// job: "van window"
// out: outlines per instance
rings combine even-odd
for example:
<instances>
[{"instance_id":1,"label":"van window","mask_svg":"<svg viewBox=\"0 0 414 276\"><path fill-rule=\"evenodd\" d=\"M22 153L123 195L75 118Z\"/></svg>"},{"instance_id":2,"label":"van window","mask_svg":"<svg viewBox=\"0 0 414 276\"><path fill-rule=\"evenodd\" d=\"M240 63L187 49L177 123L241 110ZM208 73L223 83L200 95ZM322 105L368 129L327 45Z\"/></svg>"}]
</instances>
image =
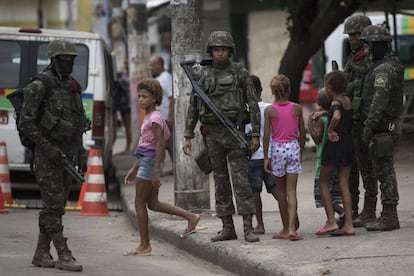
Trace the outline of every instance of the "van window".
<instances>
[{"instance_id":1,"label":"van window","mask_svg":"<svg viewBox=\"0 0 414 276\"><path fill-rule=\"evenodd\" d=\"M346 60L351 53L352 51L350 44L349 39L343 39L342 45L343 44L342 48L343 50L342 63L345 67Z\"/></svg>"},{"instance_id":2,"label":"van window","mask_svg":"<svg viewBox=\"0 0 414 276\"><path fill-rule=\"evenodd\" d=\"M402 36L398 36L398 43L397 43L399 48L398 51L398 55L402 62L407 66L413 66L414 64L414 36L412 35L400 35ZM394 43L392 45L394 48Z\"/></svg>"},{"instance_id":3,"label":"van window","mask_svg":"<svg viewBox=\"0 0 414 276\"><path fill-rule=\"evenodd\" d=\"M326 73L325 70L326 56L324 47L321 47L318 51L312 58L312 65L313 85L318 88L323 87L323 77Z\"/></svg>"},{"instance_id":4,"label":"van window","mask_svg":"<svg viewBox=\"0 0 414 276\"><path fill-rule=\"evenodd\" d=\"M20 67L21 53L21 49L20 45L16 42L10 41L0 41L0 73L1 77L0 86L2 88L14 89L17 88L20 82Z\"/></svg>"},{"instance_id":5,"label":"van window","mask_svg":"<svg viewBox=\"0 0 414 276\"><path fill-rule=\"evenodd\" d=\"M88 72L88 66L89 52L87 46L82 44L75 44L78 54L75 60L72 76L78 81L81 86L83 92L87 88ZM46 68L49 63L49 59L47 55L47 47L49 43L43 43L38 46L37 63L37 72L40 72Z\"/></svg>"}]
</instances>

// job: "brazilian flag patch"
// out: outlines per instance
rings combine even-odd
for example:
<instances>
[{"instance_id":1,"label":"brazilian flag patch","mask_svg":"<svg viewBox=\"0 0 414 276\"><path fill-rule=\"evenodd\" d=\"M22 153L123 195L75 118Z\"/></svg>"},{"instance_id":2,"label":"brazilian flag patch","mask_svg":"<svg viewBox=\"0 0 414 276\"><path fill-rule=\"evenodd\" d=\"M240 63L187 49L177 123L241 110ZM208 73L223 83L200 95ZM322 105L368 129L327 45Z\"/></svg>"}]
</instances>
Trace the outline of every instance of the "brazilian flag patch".
<instances>
[{"instance_id":1,"label":"brazilian flag patch","mask_svg":"<svg viewBox=\"0 0 414 276\"><path fill-rule=\"evenodd\" d=\"M383 76L376 76L374 84L375 87L383 87L383 89L386 85L386 78Z\"/></svg>"}]
</instances>

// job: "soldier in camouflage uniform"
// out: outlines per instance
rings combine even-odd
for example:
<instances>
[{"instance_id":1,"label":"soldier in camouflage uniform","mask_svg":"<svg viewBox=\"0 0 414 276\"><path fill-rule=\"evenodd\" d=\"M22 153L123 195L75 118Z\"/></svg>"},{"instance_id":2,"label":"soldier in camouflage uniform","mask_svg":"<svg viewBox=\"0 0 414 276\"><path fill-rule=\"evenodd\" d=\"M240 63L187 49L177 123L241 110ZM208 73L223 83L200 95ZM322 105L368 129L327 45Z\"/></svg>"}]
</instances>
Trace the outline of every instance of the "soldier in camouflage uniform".
<instances>
[{"instance_id":1,"label":"soldier in camouflage uniform","mask_svg":"<svg viewBox=\"0 0 414 276\"><path fill-rule=\"evenodd\" d=\"M394 148L399 137L399 120L402 112L403 104L403 93L404 67L400 60L391 52L390 43L391 37L387 29L383 26L378 25L365 28L361 35L361 40L368 42L374 63L370 68L363 83L361 105L360 110L361 114L361 118L364 118L364 128L362 134L362 142L369 147L374 173L380 183L381 195L381 200L383 208L380 216L376 221L365 224L367 231L388 231L400 228L397 210L399 198L396 176L394 168ZM376 187L369 187L370 190L374 191Z\"/></svg>"},{"instance_id":2,"label":"soldier in camouflage uniform","mask_svg":"<svg viewBox=\"0 0 414 276\"><path fill-rule=\"evenodd\" d=\"M191 97L187 114L184 135L185 139L183 150L188 155L191 150L191 140L194 136L194 129L199 119L202 125L202 133L205 137L206 144L214 173L216 209L217 215L221 218L223 225L223 230L210 240L217 241L237 239L232 217L235 212L232 197L232 187L229 179L228 164L230 167L233 189L236 201L238 214L243 215L244 235L246 241L251 242L259 241L258 237L253 233L252 220L252 215L256 213L251 190L247 180L247 149L241 147L235 138L213 113L205 106L197 96L193 93ZM230 61L231 54L235 52L234 40L229 32L217 31L210 34L207 44L207 51L213 58L212 64L201 68L198 78L204 77L201 85L214 104L225 113L230 120L236 123L247 103L250 111L248 116L252 125L252 138L250 144L250 149L253 153L259 148L260 125L260 112L257 102L254 85L247 70L241 64ZM244 121L239 130L244 134Z\"/></svg>"},{"instance_id":3,"label":"soldier in camouflage uniform","mask_svg":"<svg viewBox=\"0 0 414 276\"><path fill-rule=\"evenodd\" d=\"M40 231L36 250L32 262L36 266L56 268L71 271L82 271L82 266L77 263L67 245L67 239L63 235L62 217L65 213L64 208L73 179L64 169L62 158L64 156L74 161L74 166L79 156L86 157L82 143L82 136L85 124L86 118L81 98L81 91L78 82L71 77L75 57L78 55L74 44L64 40L54 40L48 46L48 56L52 61L42 73L50 79L50 86L46 92L45 85L41 80L35 79L24 87L24 97L19 125L20 131L35 143L34 150L34 168L38 184L40 188L44 209L39 213L39 227ZM52 240L58 254L58 261L54 261L49 251ZM78 165L84 169L85 163Z\"/></svg>"},{"instance_id":4,"label":"soldier in camouflage uniform","mask_svg":"<svg viewBox=\"0 0 414 276\"><path fill-rule=\"evenodd\" d=\"M376 220L375 209L378 191L376 183L376 179L373 173L371 162L368 156L368 148L361 143L361 136L363 128L363 123L364 117L362 119L359 111L361 100L362 81L369 68L372 63L372 59L369 54L368 45L360 40L360 36L365 27L372 25L371 21L366 15L355 15L350 17L345 21L344 30L344 34L348 34L350 44L352 52L348 57L343 71L347 73L349 84L346 95L351 99L354 112L353 117L354 121L353 130L353 140L357 158L356 162L353 164L350 177L349 184L352 202L353 223L354 227L363 227L365 223ZM359 170L361 174L365 191L364 200L364 207L362 212L358 215L359 193ZM370 190L369 187L375 187L374 190Z\"/></svg>"}]
</instances>

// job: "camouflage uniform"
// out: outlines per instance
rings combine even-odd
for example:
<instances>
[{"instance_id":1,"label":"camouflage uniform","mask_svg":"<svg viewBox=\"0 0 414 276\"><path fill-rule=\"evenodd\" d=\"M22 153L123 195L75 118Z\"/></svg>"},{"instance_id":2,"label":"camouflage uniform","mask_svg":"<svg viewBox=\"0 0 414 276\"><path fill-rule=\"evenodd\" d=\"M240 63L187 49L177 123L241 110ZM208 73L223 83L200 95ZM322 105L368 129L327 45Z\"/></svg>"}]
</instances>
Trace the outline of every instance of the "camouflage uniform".
<instances>
[{"instance_id":1,"label":"camouflage uniform","mask_svg":"<svg viewBox=\"0 0 414 276\"><path fill-rule=\"evenodd\" d=\"M354 221L353 223L355 227L362 227L365 222L369 222L375 220L375 208L370 208L376 201L378 189L370 190L370 187L375 187L376 179L374 175L370 159L368 157L368 148L361 143L361 137L363 128L363 124L364 117L362 119L359 111L361 103L361 92L363 79L372 63L372 60L364 47L364 43L362 41L357 49L353 49L352 53L348 57L343 71L347 73L349 83L346 95L351 99L354 113L353 115L354 123L352 131L354 144L356 155L356 163L353 164L349 181L349 188L351 193L353 217ZM344 34L361 33L365 27L371 25L370 19L364 15L355 15L348 18L345 23L344 30ZM364 207L362 212L359 216L358 210L359 198L359 173L360 171L365 191L364 202Z\"/></svg>"},{"instance_id":2,"label":"camouflage uniform","mask_svg":"<svg viewBox=\"0 0 414 276\"><path fill-rule=\"evenodd\" d=\"M381 198L383 209L381 216L377 221L365 225L367 230L392 230L400 228L399 224L396 207L398 205L399 197L395 172L394 167L394 148L399 137L399 119L401 115L403 106L403 94L404 66L398 58L389 52L380 58L374 61L374 65L370 68L363 85L362 101L366 101L361 110L361 117L365 118L362 139L363 143L373 143L370 147L370 154L375 175L380 183L381 194ZM377 42L388 43L391 41L391 37L385 27L379 26L370 26L365 29L361 38L372 44ZM377 187L367 187L371 190L375 190Z\"/></svg>"},{"instance_id":3,"label":"camouflage uniform","mask_svg":"<svg viewBox=\"0 0 414 276\"><path fill-rule=\"evenodd\" d=\"M216 209L218 217L227 219L235 213L232 197L232 185L236 202L238 214L251 217L255 213L255 209L251 190L247 180L247 149L241 147L235 138L220 121L201 101L193 92L190 98L189 108L187 113L184 136L188 138L194 138L194 129L199 119L203 126L206 144L214 173ZM214 63L201 68L198 78L202 79L201 85L214 104L225 113L228 118L235 123L247 103L250 111L250 120L253 129L251 134L258 137L260 133L260 111L257 103L254 85L247 70L240 64L229 61L225 64ZM227 46L234 52L234 45L230 33L218 31L211 34L208 42L207 52L211 54L211 46ZM230 183L228 165L230 166L232 184ZM244 134L244 124L239 129Z\"/></svg>"},{"instance_id":4,"label":"camouflage uniform","mask_svg":"<svg viewBox=\"0 0 414 276\"><path fill-rule=\"evenodd\" d=\"M46 92L44 83L39 80L34 80L24 87L24 98L19 126L21 131L35 143L34 152L34 167L36 176L40 189L44 208L39 215L39 225L40 231L38 247L32 264L43 266L52 266L50 262L41 255L49 253L49 244L52 239L59 254L59 260L55 266L65 270L73 270L80 271L82 267L73 263L71 254L63 254L61 247L67 248L66 241L62 235L63 228L62 217L65 213L64 208L73 179L64 169L61 153L71 160L77 159L79 153L83 151L82 140L82 134L84 129L86 118L80 94L80 86L69 74L62 75L62 71L57 62L53 62L41 73L47 75L51 83L50 90ZM64 41L55 41L50 43L48 49L49 56L53 61L60 55L77 55L74 44Z\"/></svg>"}]
</instances>

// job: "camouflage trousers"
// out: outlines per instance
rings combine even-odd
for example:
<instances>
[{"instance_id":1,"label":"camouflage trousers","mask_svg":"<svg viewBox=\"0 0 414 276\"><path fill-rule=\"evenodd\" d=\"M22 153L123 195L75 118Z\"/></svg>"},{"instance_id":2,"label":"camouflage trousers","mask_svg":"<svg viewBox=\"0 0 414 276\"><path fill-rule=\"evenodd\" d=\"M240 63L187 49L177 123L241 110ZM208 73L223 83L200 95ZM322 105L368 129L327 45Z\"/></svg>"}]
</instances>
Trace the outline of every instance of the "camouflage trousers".
<instances>
[{"instance_id":1,"label":"camouflage trousers","mask_svg":"<svg viewBox=\"0 0 414 276\"><path fill-rule=\"evenodd\" d=\"M373 167L373 162L370 155L368 146L362 143L362 131L364 126L360 123L355 123L352 131L354 147L355 149L357 160L358 169L360 172L362 179L366 197L376 197L378 193L378 187L377 178L375 175ZM357 185L354 178L350 177L350 190L354 190L357 188L352 185Z\"/></svg>"},{"instance_id":2,"label":"camouflage trousers","mask_svg":"<svg viewBox=\"0 0 414 276\"><path fill-rule=\"evenodd\" d=\"M349 189L352 200L352 202L358 202L360 193L359 189L360 183L359 178L360 176L358 166L356 158L354 162L352 165L350 174L349 179Z\"/></svg>"},{"instance_id":3,"label":"camouflage trousers","mask_svg":"<svg viewBox=\"0 0 414 276\"><path fill-rule=\"evenodd\" d=\"M246 149L241 149L237 141L225 127L221 125L208 125L208 133L206 137L208 152L211 162L214 175L215 187L215 205L217 216L220 217L231 215L235 213L235 208L233 202L233 191L236 202L238 215L250 215L255 214L255 209L252 192L247 179L247 168L248 162ZM231 173L231 183L230 181L229 168Z\"/></svg>"},{"instance_id":4,"label":"camouflage trousers","mask_svg":"<svg viewBox=\"0 0 414 276\"><path fill-rule=\"evenodd\" d=\"M40 189L42 201L44 209L39 214L39 228L41 233L53 233L63 231L62 218L65 212L64 209L68 197L70 184L71 184L73 180L71 176L64 171L63 164L57 164L56 162L52 162L39 150L35 148L34 161L36 178Z\"/></svg>"},{"instance_id":5,"label":"camouflage trousers","mask_svg":"<svg viewBox=\"0 0 414 276\"><path fill-rule=\"evenodd\" d=\"M394 149L399 135L395 133L378 133L373 136L374 143L370 149L370 154L372 158L372 164L374 172L377 178L380 183L381 197L381 201L383 205L398 205L399 197L397 181L394 166Z\"/></svg>"}]
</instances>

